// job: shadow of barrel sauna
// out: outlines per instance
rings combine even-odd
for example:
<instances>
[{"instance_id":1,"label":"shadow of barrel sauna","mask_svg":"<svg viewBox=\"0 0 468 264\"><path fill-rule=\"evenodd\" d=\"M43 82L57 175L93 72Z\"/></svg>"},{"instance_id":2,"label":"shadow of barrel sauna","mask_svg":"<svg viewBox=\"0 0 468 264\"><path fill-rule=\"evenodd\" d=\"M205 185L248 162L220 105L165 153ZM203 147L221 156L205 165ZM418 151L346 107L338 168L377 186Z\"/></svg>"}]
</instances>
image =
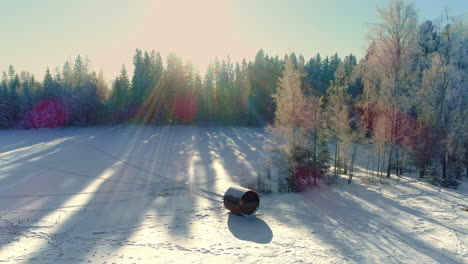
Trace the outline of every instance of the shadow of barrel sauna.
<instances>
[{"instance_id":1,"label":"shadow of barrel sauna","mask_svg":"<svg viewBox=\"0 0 468 264\"><path fill-rule=\"evenodd\" d=\"M226 192L224 196L224 204L227 209L234 213L242 216L246 216L251 215L255 213L259 207L260 201L258 194L255 191L241 187L236 186L234 187L230 187Z\"/></svg>"}]
</instances>

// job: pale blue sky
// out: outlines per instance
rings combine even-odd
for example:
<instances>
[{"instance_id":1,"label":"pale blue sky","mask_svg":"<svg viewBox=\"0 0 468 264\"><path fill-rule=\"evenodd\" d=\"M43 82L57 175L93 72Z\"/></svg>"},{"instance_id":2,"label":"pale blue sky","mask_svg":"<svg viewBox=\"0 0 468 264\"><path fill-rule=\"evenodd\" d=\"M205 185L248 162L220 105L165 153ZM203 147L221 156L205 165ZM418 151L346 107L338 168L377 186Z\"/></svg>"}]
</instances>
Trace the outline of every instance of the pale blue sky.
<instances>
[{"instance_id":1,"label":"pale blue sky","mask_svg":"<svg viewBox=\"0 0 468 264\"><path fill-rule=\"evenodd\" d=\"M227 0L169 1L129 0L0 0L0 70L6 70L11 63L17 70L28 70L41 79L47 66L53 69L57 66L62 66L65 61L78 55L88 56L95 70L103 69L106 78L110 80L117 75L122 64L126 64L131 71L131 59L135 48L154 49L161 52L164 57L170 52L175 52L185 60L190 60L204 72L207 63L215 56L222 57L229 53L233 60L240 60L243 56L250 60L261 47L269 54L282 56L292 51L303 54L307 59L319 52L324 56L337 52L342 56L352 53L360 57L365 53L369 24L377 21L376 7L386 5L387 0ZM448 7L454 15L466 15L468 8L468 0L414 0L414 4L419 13L420 20L437 18L444 7Z\"/></svg>"}]
</instances>

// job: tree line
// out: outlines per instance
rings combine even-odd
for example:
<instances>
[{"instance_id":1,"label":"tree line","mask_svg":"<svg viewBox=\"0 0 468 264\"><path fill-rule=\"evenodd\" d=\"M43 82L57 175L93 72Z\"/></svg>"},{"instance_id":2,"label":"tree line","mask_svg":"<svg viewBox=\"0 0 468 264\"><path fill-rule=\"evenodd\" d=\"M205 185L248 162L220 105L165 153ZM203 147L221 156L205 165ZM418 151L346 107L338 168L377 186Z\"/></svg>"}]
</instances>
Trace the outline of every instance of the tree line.
<instances>
[{"instance_id":1,"label":"tree line","mask_svg":"<svg viewBox=\"0 0 468 264\"><path fill-rule=\"evenodd\" d=\"M54 76L48 68L46 71L43 80L39 81L30 73L23 71L19 73L10 65L7 73L3 72L0 84L0 128L34 128L64 126L78 126L104 123L107 104L106 99L109 93L107 85L102 74L98 74L89 71L88 66L89 62L78 55L73 64L67 61L64 65L61 72L56 72Z\"/></svg>"},{"instance_id":2,"label":"tree line","mask_svg":"<svg viewBox=\"0 0 468 264\"><path fill-rule=\"evenodd\" d=\"M89 61L79 56L73 61L68 61L59 69L54 72L47 69L43 80L38 80L31 74L24 71L16 72L12 65L3 75L0 85L0 128L35 128L57 126L53 121L45 118L41 122L31 119L31 113L38 115L34 108L43 103L52 101L46 115L54 117L59 107L65 116L62 126L94 125L110 123L139 122L146 124L182 124L187 123L204 124L243 125L257 126L272 123L275 107L272 97L276 90L276 84L284 68L284 59L267 55L263 50L258 51L253 61L232 62L229 56L222 59L215 58L208 66L203 77L191 63L185 63L173 53L168 55L165 62L159 53L154 51L149 52L136 49L133 59L134 72L130 75L123 64L119 76L113 80L109 88L102 74L89 70ZM357 65L356 56L350 55L343 60L336 54L322 59L320 53L305 63L303 55L289 54L295 64L306 68L307 74L304 85L310 94L325 95L330 82L334 80L335 71L343 62L350 69ZM355 96L362 91L362 87L356 87Z\"/></svg>"}]
</instances>

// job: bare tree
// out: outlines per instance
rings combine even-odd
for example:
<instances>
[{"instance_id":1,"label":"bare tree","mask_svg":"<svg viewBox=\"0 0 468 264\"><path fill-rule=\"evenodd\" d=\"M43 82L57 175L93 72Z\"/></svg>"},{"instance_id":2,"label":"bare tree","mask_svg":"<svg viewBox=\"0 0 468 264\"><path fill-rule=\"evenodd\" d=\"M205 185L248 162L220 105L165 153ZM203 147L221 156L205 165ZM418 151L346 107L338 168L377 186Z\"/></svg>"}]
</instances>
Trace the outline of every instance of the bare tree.
<instances>
[{"instance_id":1,"label":"bare tree","mask_svg":"<svg viewBox=\"0 0 468 264\"><path fill-rule=\"evenodd\" d=\"M387 122L389 133L387 157L387 168L386 177L390 177L393 159L399 160L400 151L396 148L398 141L398 134L404 124L401 121L399 113L407 111L410 105L408 95L409 91L413 88L414 72L412 68L412 64L416 48L416 34L417 18L416 13L412 5L408 4L401 0L391 0L387 8L378 9L381 22L375 25L374 31L371 35L372 41L372 49L366 58L367 70L364 74L364 79L365 91L368 97L380 103L384 111L381 114L387 115Z\"/></svg>"},{"instance_id":2,"label":"bare tree","mask_svg":"<svg viewBox=\"0 0 468 264\"><path fill-rule=\"evenodd\" d=\"M442 168L442 179L450 177L449 172L449 163L453 163L457 168L463 164L464 154L466 150L464 146L467 138L467 122L468 114L466 108L466 103L468 99L468 89L465 87L468 80L468 42L467 31L468 27L460 19L450 16L446 10L438 20L437 27L438 33L440 36L440 46L437 53L432 54L430 66L423 71L421 85L417 91L420 119L436 131L433 136L439 140L432 140L438 143L437 147L439 154L434 155L436 159L440 161Z\"/></svg>"},{"instance_id":3,"label":"bare tree","mask_svg":"<svg viewBox=\"0 0 468 264\"><path fill-rule=\"evenodd\" d=\"M343 65L341 65L335 74L335 79L327 91L328 99L327 109L328 123L332 135L332 139L335 145L334 162L334 178L337 179L339 173L341 175L340 168L344 169L343 173L347 174L347 165L349 147L351 146L351 131L349 114L349 96L346 92L350 78L347 76Z\"/></svg>"}]
</instances>

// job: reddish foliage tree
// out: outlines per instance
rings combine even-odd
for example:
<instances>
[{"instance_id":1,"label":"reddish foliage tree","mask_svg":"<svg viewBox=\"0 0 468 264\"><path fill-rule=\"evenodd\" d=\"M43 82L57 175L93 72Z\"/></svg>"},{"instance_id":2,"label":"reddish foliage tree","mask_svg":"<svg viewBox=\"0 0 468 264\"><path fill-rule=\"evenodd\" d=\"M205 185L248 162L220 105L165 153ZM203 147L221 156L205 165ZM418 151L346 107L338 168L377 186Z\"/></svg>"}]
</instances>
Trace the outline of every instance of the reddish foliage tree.
<instances>
[{"instance_id":1,"label":"reddish foliage tree","mask_svg":"<svg viewBox=\"0 0 468 264\"><path fill-rule=\"evenodd\" d=\"M189 121L193 120L194 117L197 109L196 104L195 96L191 94L185 93L175 96L173 106L173 110L174 116L183 121Z\"/></svg>"},{"instance_id":2,"label":"reddish foliage tree","mask_svg":"<svg viewBox=\"0 0 468 264\"><path fill-rule=\"evenodd\" d=\"M65 104L62 100L58 99L48 99L50 100L45 100L35 105L27 117L27 122L25 122L25 128L52 128L61 126L65 124L68 119L67 108Z\"/></svg>"},{"instance_id":3,"label":"reddish foliage tree","mask_svg":"<svg viewBox=\"0 0 468 264\"><path fill-rule=\"evenodd\" d=\"M295 167L293 172L294 174L295 186L298 191L306 191L317 185L316 181L322 182L326 184L324 185L329 185L323 174L320 170L314 168L311 163L298 164L300 165Z\"/></svg>"}]
</instances>

